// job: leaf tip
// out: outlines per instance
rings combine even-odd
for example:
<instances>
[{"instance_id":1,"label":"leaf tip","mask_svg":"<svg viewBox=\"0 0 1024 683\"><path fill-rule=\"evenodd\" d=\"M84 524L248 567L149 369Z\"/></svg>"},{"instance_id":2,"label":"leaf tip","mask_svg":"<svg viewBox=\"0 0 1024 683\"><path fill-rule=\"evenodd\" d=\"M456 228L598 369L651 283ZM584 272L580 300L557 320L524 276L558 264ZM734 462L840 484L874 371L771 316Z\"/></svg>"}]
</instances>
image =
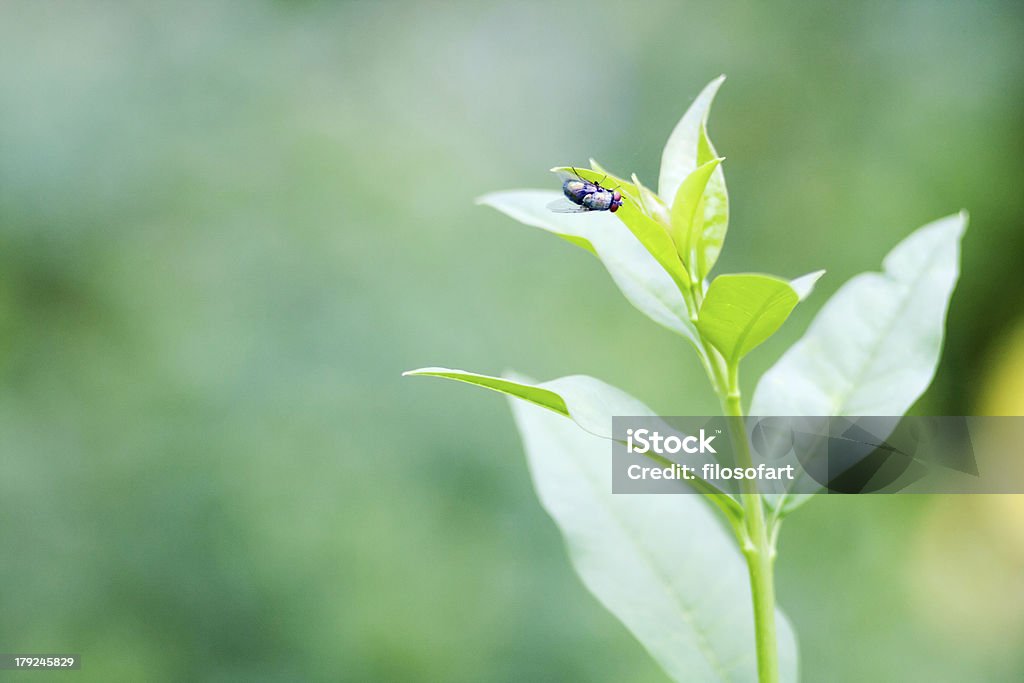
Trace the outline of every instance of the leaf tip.
<instances>
[{"instance_id":1,"label":"leaf tip","mask_svg":"<svg viewBox=\"0 0 1024 683\"><path fill-rule=\"evenodd\" d=\"M495 202L495 197L501 193L493 192L478 196L474 200L474 204L478 206L488 206L494 208L498 208Z\"/></svg>"},{"instance_id":2,"label":"leaf tip","mask_svg":"<svg viewBox=\"0 0 1024 683\"><path fill-rule=\"evenodd\" d=\"M700 119L700 124L705 125L709 117L711 105L720 87L724 82L726 78L725 74L722 74L710 81L702 93L708 93L709 96L707 106Z\"/></svg>"},{"instance_id":3,"label":"leaf tip","mask_svg":"<svg viewBox=\"0 0 1024 683\"><path fill-rule=\"evenodd\" d=\"M789 284L797 294L800 301L805 300L813 291L818 281L827 271L822 269L811 272L790 281Z\"/></svg>"},{"instance_id":4,"label":"leaf tip","mask_svg":"<svg viewBox=\"0 0 1024 683\"><path fill-rule=\"evenodd\" d=\"M949 231L957 242L961 241L968 227L970 218L969 213L966 209L960 209L958 212L937 220L927 225L944 225L946 231Z\"/></svg>"},{"instance_id":5,"label":"leaf tip","mask_svg":"<svg viewBox=\"0 0 1024 683\"><path fill-rule=\"evenodd\" d=\"M403 371L401 376L405 377L408 376L426 376L446 371L445 368L435 367L422 367L416 369Z\"/></svg>"}]
</instances>

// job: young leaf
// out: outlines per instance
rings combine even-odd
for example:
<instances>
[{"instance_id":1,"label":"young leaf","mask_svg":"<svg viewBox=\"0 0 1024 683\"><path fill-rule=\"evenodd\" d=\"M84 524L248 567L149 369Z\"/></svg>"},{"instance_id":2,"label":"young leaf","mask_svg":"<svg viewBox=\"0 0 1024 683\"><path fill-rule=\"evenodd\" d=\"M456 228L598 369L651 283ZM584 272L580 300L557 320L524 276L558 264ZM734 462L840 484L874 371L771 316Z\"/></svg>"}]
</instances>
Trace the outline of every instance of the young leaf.
<instances>
[{"instance_id":1,"label":"young leaf","mask_svg":"<svg viewBox=\"0 0 1024 683\"><path fill-rule=\"evenodd\" d=\"M431 376L463 382L490 389L497 392L512 395L553 411L565 417L569 417L569 411L562 397L556 393L549 390L503 378L484 375L460 370L438 367L427 367L404 372L401 376Z\"/></svg>"},{"instance_id":2,"label":"young leaf","mask_svg":"<svg viewBox=\"0 0 1024 683\"><path fill-rule=\"evenodd\" d=\"M568 417L586 432L603 439L613 439L612 419L615 415L626 416L654 416L653 411L641 402L592 377L580 375L566 377L544 384L538 384L521 376L501 378L448 368L429 367L404 372L402 376L431 376L454 380L479 386L521 399L552 411L564 417ZM606 397L614 397L613 403L609 403ZM620 412L612 411L611 405Z\"/></svg>"},{"instance_id":3,"label":"young leaf","mask_svg":"<svg viewBox=\"0 0 1024 683\"><path fill-rule=\"evenodd\" d=\"M709 273L717 261L727 233L729 212L728 195L722 166L717 166L713 171L703 194L703 226L697 250L697 267L701 280ZM707 135L706 123L702 123L698 140L697 163L699 167L719 157Z\"/></svg>"},{"instance_id":4,"label":"young leaf","mask_svg":"<svg viewBox=\"0 0 1024 683\"><path fill-rule=\"evenodd\" d=\"M702 237L704 233L704 194L712 174L721 162L721 157L709 161L700 166L681 183L675 196L670 213L671 217L672 235L679 257L694 275L697 282L703 281L702 274L707 271L700 271L700 258L698 254L702 247Z\"/></svg>"},{"instance_id":5,"label":"young leaf","mask_svg":"<svg viewBox=\"0 0 1024 683\"><path fill-rule=\"evenodd\" d=\"M696 333L678 285L630 230L624 230L618 220L609 212L589 212L585 214L567 214L551 212L546 206L563 195L558 191L520 190L493 193L481 197L478 202L492 207L524 224L551 232L591 251L600 259L625 297L638 309L659 324L696 343ZM662 226L649 219L665 236L672 257L677 259L670 241ZM625 203L618 213L626 209Z\"/></svg>"},{"instance_id":6,"label":"young leaf","mask_svg":"<svg viewBox=\"0 0 1024 683\"><path fill-rule=\"evenodd\" d=\"M728 363L734 366L744 356L778 330L800 300L798 293L789 282L770 276L754 274L720 275L711 282L700 311L697 327L703 336L720 351Z\"/></svg>"},{"instance_id":7,"label":"young leaf","mask_svg":"<svg viewBox=\"0 0 1024 683\"><path fill-rule=\"evenodd\" d=\"M708 84L697 97L680 120L671 134L663 150L658 188L659 195L664 199L668 200L676 196L679 186L685 178L697 168L698 142L701 128L707 120L712 102L725 77L721 75Z\"/></svg>"},{"instance_id":8,"label":"young leaf","mask_svg":"<svg viewBox=\"0 0 1024 683\"><path fill-rule=\"evenodd\" d=\"M749 581L744 561L729 533L697 495L628 496L612 494L609 444L548 412L518 401L510 402L526 451L533 481L542 505L562 531L573 565L587 587L637 638L674 681L692 683L756 683L757 677ZM561 394L587 393L610 414L638 414L635 399L607 385L576 387L579 378L571 377L537 385ZM785 683L796 682L797 654L794 634L782 612L776 612L781 679Z\"/></svg>"},{"instance_id":9,"label":"young leaf","mask_svg":"<svg viewBox=\"0 0 1024 683\"><path fill-rule=\"evenodd\" d=\"M660 198L652 191L643 185L635 173L632 176L633 183L636 188L641 200L641 205L647 214L661 223L666 226L670 226L671 220L669 215L668 208Z\"/></svg>"},{"instance_id":10,"label":"young leaf","mask_svg":"<svg viewBox=\"0 0 1024 683\"><path fill-rule=\"evenodd\" d=\"M644 246L659 264L670 276L680 290L688 288L690 277L678 254L674 243L666 226L647 214L632 200L623 195L623 204L616 213L619 218Z\"/></svg>"},{"instance_id":11,"label":"young leaf","mask_svg":"<svg viewBox=\"0 0 1024 683\"><path fill-rule=\"evenodd\" d=\"M898 245L885 257L883 273L861 273L842 286L817 315L804 336L761 378L754 395L750 414L794 416L867 415L902 416L929 385L939 362L948 303L958 277L960 241L967 224L966 212L927 224Z\"/></svg>"}]
</instances>

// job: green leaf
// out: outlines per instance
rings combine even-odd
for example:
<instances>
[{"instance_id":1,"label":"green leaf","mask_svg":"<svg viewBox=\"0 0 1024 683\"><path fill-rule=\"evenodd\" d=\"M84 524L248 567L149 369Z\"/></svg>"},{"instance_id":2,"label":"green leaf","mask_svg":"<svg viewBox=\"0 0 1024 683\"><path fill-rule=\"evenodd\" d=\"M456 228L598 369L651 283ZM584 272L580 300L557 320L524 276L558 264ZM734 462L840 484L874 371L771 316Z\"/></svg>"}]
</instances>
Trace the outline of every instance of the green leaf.
<instances>
[{"instance_id":1,"label":"green leaf","mask_svg":"<svg viewBox=\"0 0 1024 683\"><path fill-rule=\"evenodd\" d=\"M641 201L641 205L646 213L659 222L666 226L671 226L671 219L669 213L668 208L658 195L643 185L635 173L632 176L633 183L636 188Z\"/></svg>"},{"instance_id":2,"label":"green leaf","mask_svg":"<svg viewBox=\"0 0 1024 683\"><path fill-rule=\"evenodd\" d=\"M680 120L670 136L663 151L659 181L659 194L667 202L677 197L681 184L699 167L718 157L707 133L706 126L712 102L725 77L720 76L705 87ZM714 266L722 249L728 226L728 197L723 170L720 166L714 169L702 192L702 203L697 223L699 227L698 237L685 246L687 268L694 272L694 281L701 282Z\"/></svg>"},{"instance_id":3,"label":"green leaf","mask_svg":"<svg viewBox=\"0 0 1024 683\"><path fill-rule=\"evenodd\" d=\"M717 166L712 173L703 194L703 226L697 250L699 280L703 280L716 263L722 249L727 231L729 214L728 195L722 166ZM697 165L706 164L719 157L707 135L706 124L702 122L698 142Z\"/></svg>"},{"instance_id":4,"label":"green leaf","mask_svg":"<svg viewBox=\"0 0 1024 683\"><path fill-rule=\"evenodd\" d=\"M404 372L402 376L430 376L449 379L487 388L498 392L515 396L568 417L569 411L562 397L552 391L502 378L494 377L460 370L438 367L426 367Z\"/></svg>"},{"instance_id":5,"label":"green leaf","mask_svg":"<svg viewBox=\"0 0 1024 683\"><path fill-rule=\"evenodd\" d=\"M757 683L753 619L747 569L732 537L698 495L664 495L632 496L611 494L610 450L607 441L579 429L570 422L526 403L510 402L525 448L534 484L542 504L562 532L574 567L589 591L627 627L675 681L691 683ZM561 394L571 408L582 397L605 413L617 415L643 414L639 402L615 388L588 378L569 377L537 385ZM776 616L782 682L791 683L797 680L796 638L781 610Z\"/></svg>"},{"instance_id":6,"label":"green leaf","mask_svg":"<svg viewBox=\"0 0 1024 683\"><path fill-rule=\"evenodd\" d=\"M701 258L699 254L703 248L704 222L704 194L712 174L720 165L722 158L717 158L706 162L685 178L679 187L670 211L672 236L679 256L687 268L694 274L696 282L702 282L704 271L700 270Z\"/></svg>"},{"instance_id":7,"label":"green leaf","mask_svg":"<svg viewBox=\"0 0 1024 683\"><path fill-rule=\"evenodd\" d=\"M794 416L869 415L902 416L929 386L939 362L949 301L959 274L959 244L967 222L966 212L941 219L921 228L894 248L883 262L884 272L859 274L842 286L817 315L804 336L761 378L754 395L751 414Z\"/></svg>"},{"instance_id":8,"label":"green leaf","mask_svg":"<svg viewBox=\"0 0 1024 683\"><path fill-rule=\"evenodd\" d=\"M574 567L593 594L625 624L676 681L756 682L753 624L746 566L731 536L705 504L705 496L685 495L622 496L612 494L609 440L612 436L612 416L654 415L646 405L614 387L588 376L570 376L539 384L522 377L499 378L444 368L425 368L404 374L434 376L478 385L525 401L512 401L512 408L526 449L532 477L542 503L563 533ZM791 627L781 611L776 613L783 681L796 681L796 642ZM740 510L736 502L720 493L706 497L728 511Z\"/></svg>"},{"instance_id":9,"label":"green leaf","mask_svg":"<svg viewBox=\"0 0 1024 683\"><path fill-rule=\"evenodd\" d=\"M662 156L658 192L661 197L667 200L676 196L679 184L698 167L698 146L701 128L706 123L712 102L720 86L725 79L724 74L710 82L697 97L677 124L667 141Z\"/></svg>"},{"instance_id":10,"label":"green leaf","mask_svg":"<svg viewBox=\"0 0 1024 683\"><path fill-rule=\"evenodd\" d=\"M538 384L526 378L495 377L461 370L437 367L429 367L404 372L402 376L433 376L458 381L497 391L547 409L564 417L568 417L586 432L603 439L613 439L612 419L615 415L628 416L654 416L653 411L636 399L625 400L625 394L594 378L582 375L569 376L546 384ZM620 412L611 411L611 405L601 398L608 395L615 395L614 408Z\"/></svg>"},{"instance_id":11,"label":"green leaf","mask_svg":"<svg viewBox=\"0 0 1024 683\"><path fill-rule=\"evenodd\" d=\"M445 368L429 367L405 372L402 376L430 376L444 378L479 386L522 399L571 419L582 429L596 436L606 439L613 439L612 420L615 415L634 416L654 416L653 412L637 400L630 404L620 401L615 405L633 412L611 413L607 405L598 398L609 391L617 391L600 381L587 376L571 376L571 383L565 378L564 396L527 381L518 381ZM735 525L741 522L742 509L735 499L698 477L690 484L697 492L706 494L711 501L720 508L730 522ZM654 454L647 456L663 465L668 465L669 461Z\"/></svg>"},{"instance_id":12,"label":"green leaf","mask_svg":"<svg viewBox=\"0 0 1024 683\"><path fill-rule=\"evenodd\" d=\"M493 193L481 197L478 202L492 207L526 225L543 229L580 245L598 256L621 291L634 306L659 324L681 335L696 345L696 332L678 285L635 235L633 230L626 230L611 212L590 212L579 214L556 213L547 208L548 204L563 196L559 191L519 190ZM649 242L658 240L656 230L663 234L672 258L678 263L671 241L663 226L648 218L653 227L645 224L642 228L650 233ZM631 220L640 212L633 205L628 211L626 202L616 215L629 211ZM654 245L664 259L665 245Z\"/></svg>"},{"instance_id":13,"label":"green leaf","mask_svg":"<svg viewBox=\"0 0 1024 683\"><path fill-rule=\"evenodd\" d=\"M882 273L862 273L843 285L816 316L805 335L759 380L749 414L757 416L802 416L861 415L902 416L929 386L939 363L949 301L959 275L959 245L968 221L965 211L921 227L892 250L884 260ZM768 500L782 517L812 498L807 494L785 494Z\"/></svg>"},{"instance_id":14,"label":"green leaf","mask_svg":"<svg viewBox=\"0 0 1024 683\"><path fill-rule=\"evenodd\" d=\"M775 277L756 274L720 275L711 282L701 308L697 326L702 335L719 350L730 365L735 366L741 358L776 332L800 300L797 292L789 282Z\"/></svg>"}]
</instances>

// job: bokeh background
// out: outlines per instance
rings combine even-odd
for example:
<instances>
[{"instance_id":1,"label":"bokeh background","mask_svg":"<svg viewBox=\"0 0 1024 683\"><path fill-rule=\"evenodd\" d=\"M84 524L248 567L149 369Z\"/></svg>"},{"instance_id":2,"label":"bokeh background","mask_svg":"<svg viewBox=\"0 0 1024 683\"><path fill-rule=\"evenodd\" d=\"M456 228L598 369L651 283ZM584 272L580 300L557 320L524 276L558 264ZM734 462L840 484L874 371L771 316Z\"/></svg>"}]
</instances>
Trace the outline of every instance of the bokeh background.
<instances>
[{"instance_id":1,"label":"bokeh background","mask_svg":"<svg viewBox=\"0 0 1024 683\"><path fill-rule=\"evenodd\" d=\"M689 102L710 78L729 74L712 113L711 134L724 156L734 214L719 271L764 270L790 276L827 267L817 293L747 364L748 384L799 336L825 297L922 223L967 207L972 215L942 368L918 412L1024 414L1024 12L1017 2L732 3L620 2L253 2L4 2L0 12L0 650L82 653L81 681L666 681L625 629L590 597L572 573L556 530L535 500L508 410L499 397L441 382L399 378L403 369L438 363L493 373L510 367L539 378L586 372L617 384L666 414L705 414L716 405L685 343L634 312L584 251L472 203L486 190L557 186L546 168L595 159L654 184L662 143ZM891 497L817 499L788 521L781 540L778 592L800 635L804 681L1021 681L1024 674L1024 506L1017 497Z\"/></svg>"}]
</instances>

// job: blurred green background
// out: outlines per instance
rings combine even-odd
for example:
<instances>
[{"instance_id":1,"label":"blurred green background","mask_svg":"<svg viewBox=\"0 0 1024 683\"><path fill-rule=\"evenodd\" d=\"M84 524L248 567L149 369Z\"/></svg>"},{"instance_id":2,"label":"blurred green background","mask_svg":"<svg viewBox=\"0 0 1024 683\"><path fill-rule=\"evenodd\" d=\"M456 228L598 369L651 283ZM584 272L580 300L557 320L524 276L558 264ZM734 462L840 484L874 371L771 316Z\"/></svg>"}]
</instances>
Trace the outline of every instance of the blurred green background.
<instances>
[{"instance_id":1,"label":"blurred green background","mask_svg":"<svg viewBox=\"0 0 1024 683\"><path fill-rule=\"evenodd\" d=\"M641 648L573 576L556 530L537 504L508 410L501 399L466 387L399 377L403 369L439 363L494 373L510 367L540 378L579 373L601 376L667 414L707 414L716 405L687 346L628 306L595 260L572 246L472 203L484 191L514 187L557 187L546 168L589 158L654 185L662 143L694 95L719 72L729 74L711 117L711 133L725 162L734 213L720 271L765 270L789 276L827 267L815 297L747 363L748 386L801 332L826 297L855 272L877 268L884 254L916 226L966 207L972 216L942 369L918 411L937 414L1024 413L1024 135L1024 14L1019 3L623 3L594 0L582 3L216 2L183 4L4 2L0 13L0 651L80 652L86 664L75 680L666 681ZM778 592L801 637L803 681L1021 681L1024 675L1024 509L1018 498L908 497L818 499L786 523L781 542Z\"/></svg>"}]
</instances>

